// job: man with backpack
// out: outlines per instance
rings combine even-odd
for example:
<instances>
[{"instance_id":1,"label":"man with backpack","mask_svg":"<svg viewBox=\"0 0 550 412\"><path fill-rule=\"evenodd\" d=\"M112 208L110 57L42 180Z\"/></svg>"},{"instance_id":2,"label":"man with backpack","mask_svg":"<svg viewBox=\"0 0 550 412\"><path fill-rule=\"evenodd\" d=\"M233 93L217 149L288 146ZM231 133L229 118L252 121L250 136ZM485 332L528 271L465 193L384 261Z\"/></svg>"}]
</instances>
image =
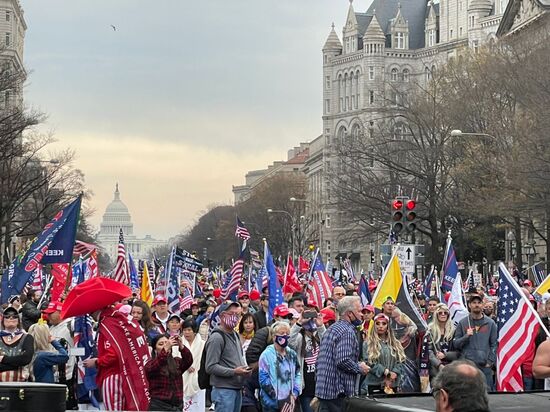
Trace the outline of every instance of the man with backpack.
<instances>
[{"instance_id":1,"label":"man with backpack","mask_svg":"<svg viewBox=\"0 0 550 412\"><path fill-rule=\"evenodd\" d=\"M246 364L243 354L239 337L234 330L239 320L241 308L240 304L236 302L226 302L219 307L220 326L212 331L206 345L205 371L210 377L210 383L212 387L212 400L215 404L216 411L223 412L240 412L242 396L241 391L245 378L251 375L251 370Z\"/></svg>"}]
</instances>

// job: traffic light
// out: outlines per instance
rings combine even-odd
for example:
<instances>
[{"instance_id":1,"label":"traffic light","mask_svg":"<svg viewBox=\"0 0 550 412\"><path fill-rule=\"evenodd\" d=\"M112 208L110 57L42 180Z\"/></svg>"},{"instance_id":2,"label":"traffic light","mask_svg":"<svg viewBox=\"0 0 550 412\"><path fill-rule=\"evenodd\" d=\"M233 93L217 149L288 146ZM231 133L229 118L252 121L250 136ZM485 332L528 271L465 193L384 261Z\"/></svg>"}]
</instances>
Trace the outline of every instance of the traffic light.
<instances>
[{"instance_id":1,"label":"traffic light","mask_svg":"<svg viewBox=\"0 0 550 412\"><path fill-rule=\"evenodd\" d=\"M370 252L370 263L373 264L375 263L375 257L374 250L371 249Z\"/></svg>"},{"instance_id":2,"label":"traffic light","mask_svg":"<svg viewBox=\"0 0 550 412\"><path fill-rule=\"evenodd\" d=\"M416 212L416 201L412 199L409 199L405 201L405 217L404 221L406 226L406 230L409 232L413 232L415 230L417 225L416 220L417 215Z\"/></svg>"},{"instance_id":3,"label":"traffic light","mask_svg":"<svg viewBox=\"0 0 550 412\"><path fill-rule=\"evenodd\" d=\"M392 210L391 215L392 219L391 224L392 231L396 234L400 233L404 227L403 221L404 213L403 209L404 205L403 201L399 199L394 199L392 202Z\"/></svg>"}]
</instances>

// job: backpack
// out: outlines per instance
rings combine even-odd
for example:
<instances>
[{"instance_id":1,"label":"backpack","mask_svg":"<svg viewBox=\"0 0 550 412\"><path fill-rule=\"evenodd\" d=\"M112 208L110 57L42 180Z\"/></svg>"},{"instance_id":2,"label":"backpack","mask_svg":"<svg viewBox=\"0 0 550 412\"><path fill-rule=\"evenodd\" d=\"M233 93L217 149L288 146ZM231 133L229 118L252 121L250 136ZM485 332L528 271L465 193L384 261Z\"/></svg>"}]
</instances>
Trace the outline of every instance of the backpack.
<instances>
[{"instance_id":1,"label":"backpack","mask_svg":"<svg viewBox=\"0 0 550 412\"><path fill-rule=\"evenodd\" d=\"M208 340L204 347L202 355L199 369L198 374L198 384L200 389L207 389L211 388L210 381L210 375L206 371L206 360L209 341ZM223 339L222 354L225 348L226 342L225 334L219 330L213 330L211 336L215 333L219 333Z\"/></svg>"}]
</instances>

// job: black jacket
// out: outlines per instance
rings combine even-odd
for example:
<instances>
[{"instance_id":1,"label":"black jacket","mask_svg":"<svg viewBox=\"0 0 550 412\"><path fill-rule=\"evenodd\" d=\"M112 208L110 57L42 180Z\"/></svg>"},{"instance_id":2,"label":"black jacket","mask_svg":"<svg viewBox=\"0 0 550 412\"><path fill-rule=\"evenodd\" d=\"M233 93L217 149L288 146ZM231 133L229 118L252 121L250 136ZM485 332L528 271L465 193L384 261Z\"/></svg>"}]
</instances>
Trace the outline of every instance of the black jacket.
<instances>
[{"instance_id":1,"label":"black jacket","mask_svg":"<svg viewBox=\"0 0 550 412\"><path fill-rule=\"evenodd\" d=\"M266 312L265 312L262 307L261 309L253 314L253 316L256 322L257 328L258 330L265 327L267 325L266 316Z\"/></svg>"},{"instance_id":2,"label":"black jacket","mask_svg":"<svg viewBox=\"0 0 550 412\"><path fill-rule=\"evenodd\" d=\"M23 328L27 331L32 324L36 323L41 316L41 310L37 307L37 303L30 299L23 304L21 313L22 315L22 324Z\"/></svg>"}]
</instances>

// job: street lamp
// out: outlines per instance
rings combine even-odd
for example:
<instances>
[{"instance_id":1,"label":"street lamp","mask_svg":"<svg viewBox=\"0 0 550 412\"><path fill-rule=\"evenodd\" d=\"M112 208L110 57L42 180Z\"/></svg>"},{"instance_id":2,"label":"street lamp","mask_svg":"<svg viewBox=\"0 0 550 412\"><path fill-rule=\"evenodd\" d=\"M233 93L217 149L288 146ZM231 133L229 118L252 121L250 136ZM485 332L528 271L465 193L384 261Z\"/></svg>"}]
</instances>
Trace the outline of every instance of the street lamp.
<instances>
[{"instance_id":1,"label":"street lamp","mask_svg":"<svg viewBox=\"0 0 550 412\"><path fill-rule=\"evenodd\" d=\"M296 229L296 225L295 220L291 213L285 210L276 210L269 208L268 207L267 212L268 214L277 213L281 213L286 215L290 218L291 222L291 238L292 256L293 261L294 259L294 233Z\"/></svg>"},{"instance_id":2,"label":"street lamp","mask_svg":"<svg viewBox=\"0 0 550 412\"><path fill-rule=\"evenodd\" d=\"M455 129L450 132L450 136L453 137L473 136L486 137L493 139L496 139L496 137L492 135L485 133L471 133L463 132L459 129Z\"/></svg>"}]
</instances>

